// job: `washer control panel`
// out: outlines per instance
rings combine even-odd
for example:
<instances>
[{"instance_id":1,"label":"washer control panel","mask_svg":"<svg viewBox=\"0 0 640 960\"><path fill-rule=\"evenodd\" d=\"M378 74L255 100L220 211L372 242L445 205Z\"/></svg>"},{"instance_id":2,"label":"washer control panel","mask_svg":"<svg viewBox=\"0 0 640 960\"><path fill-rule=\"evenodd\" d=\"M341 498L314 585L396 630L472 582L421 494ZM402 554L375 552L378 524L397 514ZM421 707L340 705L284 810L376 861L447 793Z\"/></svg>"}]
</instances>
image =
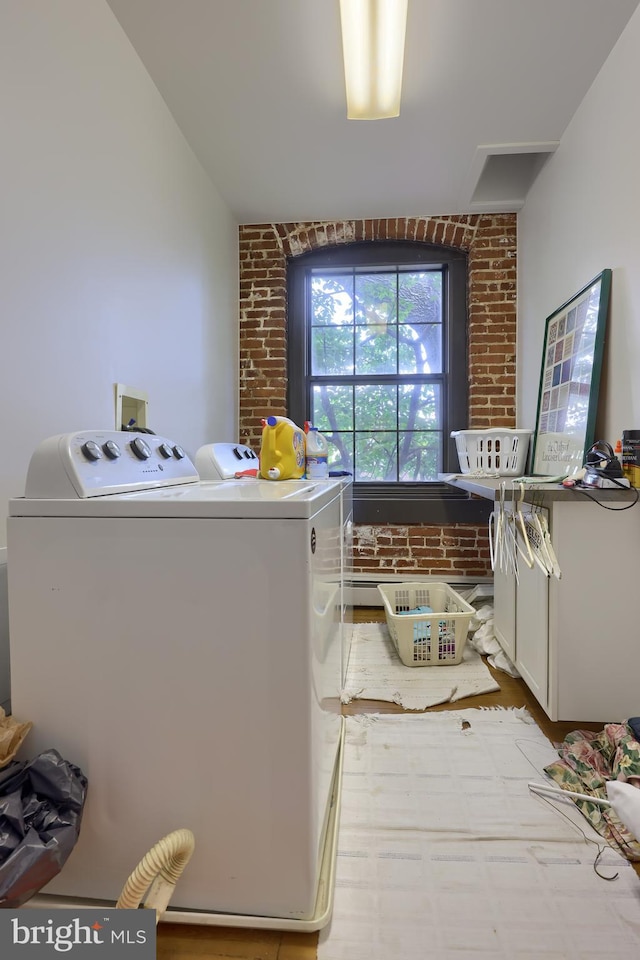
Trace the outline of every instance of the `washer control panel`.
<instances>
[{"instance_id":1,"label":"washer control panel","mask_svg":"<svg viewBox=\"0 0 640 960\"><path fill-rule=\"evenodd\" d=\"M255 452L248 446L240 443L222 442L215 442L204 445L196 452L195 465L202 480L212 480L233 479L237 474L252 470L259 470L259 459Z\"/></svg>"},{"instance_id":2,"label":"washer control panel","mask_svg":"<svg viewBox=\"0 0 640 960\"><path fill-rule=\"evenodd\" d=\"M124 431L84 431L54 436L42 442L30 460L25 489L25 497L32 499L83 498L200 481L194 465L182 447L170 439L150 434L140 434Z\"/></svg>"}]
</instances>

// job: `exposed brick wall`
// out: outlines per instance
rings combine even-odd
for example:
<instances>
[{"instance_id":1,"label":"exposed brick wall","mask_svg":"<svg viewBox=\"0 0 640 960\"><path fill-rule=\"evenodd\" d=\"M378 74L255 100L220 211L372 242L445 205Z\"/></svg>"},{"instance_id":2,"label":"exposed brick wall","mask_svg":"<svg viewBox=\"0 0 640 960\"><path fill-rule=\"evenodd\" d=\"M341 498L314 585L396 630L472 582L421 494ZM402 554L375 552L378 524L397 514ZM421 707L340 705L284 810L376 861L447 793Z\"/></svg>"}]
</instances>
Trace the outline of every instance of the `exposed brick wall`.
<instances>
[{"instance_id":1,"label":"exposed brick wall","mask_svg":"<svg viewBox=\"0 0 640 960\"><path fill-rule=\"evenodd\" d=\"M516 273L516 218L514 214L482 214L424 218L246 225L239 230L240 272L240 440L259 448L262 417L286 414L287 371L286 282L287 260L317 248L365 240L414 240L441 244L468 253L469 276L468 299L469 428L515 425ZM354 539L354 567L358 572L401 570L405 573L489 575L490 568L486 530L474 525L459 524L440 527L421 525L356 528Z\"/></svg>"},{"instance_id":2,"label":"exposed brick wall","mask_svg":"<svg viewBox=\"0 0 640 960\"><path fill-rule=\"evenodd\" d=\"M375 579L375 572L407 574L419 573L441 575L449 579L459 576L482 577L490 574L489 548L485 528L467 524L452 525L356 526L354 532L354 555L356 559L355 568L359 573L371 573L371 579Z\"/></svg>"}]
</instances>

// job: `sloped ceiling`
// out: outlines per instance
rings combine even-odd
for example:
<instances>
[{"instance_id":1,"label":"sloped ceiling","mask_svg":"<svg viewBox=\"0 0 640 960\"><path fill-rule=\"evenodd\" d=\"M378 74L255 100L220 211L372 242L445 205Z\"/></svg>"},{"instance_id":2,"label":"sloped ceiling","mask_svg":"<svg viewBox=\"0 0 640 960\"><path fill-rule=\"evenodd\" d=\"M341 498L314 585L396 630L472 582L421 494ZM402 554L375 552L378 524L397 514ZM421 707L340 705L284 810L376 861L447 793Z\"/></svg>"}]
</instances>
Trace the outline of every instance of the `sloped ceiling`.
<instances>
[{"instance_id":1,"label":"sloped ceiling","mask_svg":"<svg viewBox=\"0 0 640 960\"><path fill-rule=\"evenodd\" d=\"M550 155L637 6L639 0L410 0L401 117L378 121L347 121L338 0L107 0L194 151L240 223L450 214L520 209L532 180Z\"/></svg>"}]
</instances>

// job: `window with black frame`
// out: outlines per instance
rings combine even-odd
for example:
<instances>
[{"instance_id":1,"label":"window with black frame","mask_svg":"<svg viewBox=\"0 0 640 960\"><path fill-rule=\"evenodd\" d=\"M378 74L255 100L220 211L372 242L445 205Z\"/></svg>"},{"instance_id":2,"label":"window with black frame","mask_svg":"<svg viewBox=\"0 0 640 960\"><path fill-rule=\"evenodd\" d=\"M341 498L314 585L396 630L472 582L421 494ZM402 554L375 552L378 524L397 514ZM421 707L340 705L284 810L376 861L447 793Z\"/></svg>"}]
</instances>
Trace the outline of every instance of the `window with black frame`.
<instances>
[{"instance_id":1,"label":"window with black frame","mask_svg":"<svg viewBox=\"0 0 640 960\"><path fill-rule=\"evenodd\" d=\"M353 475L356 521L383 523L467 519L466 496L439 481L440 474L458 471L457 455L449 433L467 426L467 263L465 254L430 244L405 242L369 242L322 249L290 260L288 271L288 330L289 416L299 424L309 419L329 441L329 470L345 470Z\"/></svg>"}]
</instances>

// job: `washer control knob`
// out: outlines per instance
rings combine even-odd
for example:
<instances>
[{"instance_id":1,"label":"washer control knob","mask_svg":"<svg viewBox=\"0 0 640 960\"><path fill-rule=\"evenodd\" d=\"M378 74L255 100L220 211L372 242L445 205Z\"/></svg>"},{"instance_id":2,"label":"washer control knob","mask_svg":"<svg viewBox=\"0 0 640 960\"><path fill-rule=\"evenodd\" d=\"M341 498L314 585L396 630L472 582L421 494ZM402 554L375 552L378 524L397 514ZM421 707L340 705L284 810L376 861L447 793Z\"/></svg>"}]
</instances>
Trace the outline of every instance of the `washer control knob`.
<instances>
[{"instance_id":1,"label":"washer control knob","mask_svg":"<svg viewBox=\"0 0 640 960\"><path fill-rule=\"evenodd\" d=\"M113 440L109 440L104 443L102 448L104 452L109 459L114 460L120 457L121 453L120 449L117 443Z\"/></svg>"},{"instance_id":2,"label":"washer control knob","mask_svg":"<svg viewBox=\"0 0 640 960\"><path fill-rule=\"evenodd\" d=\"M172 457L173 453L171 447L168 443L164 442L157 448L159 452L163 458L168 459Z\"/></svg>"},{"instance_id":3,"label":"washer control knob","mask_svg":"<svg viewBox=\"0 0 640 960\"><path fill-rule=\"evenodd\" d=\"M185 453L183 449L177 445L173 445L173 453L176 459L180 460L185 457Z\"/></svg>"},{"instance_id":4,"label":"washer control knob","mask_svg":"<svg viewBox=\"0 0 640 960\"><path fill-rule=\"evenodd\" d=\"M81 451L86 458L90 461L96 461L102 458L102 454L99 446L93 441L89 440L84 443L81 448Z\"/></svg>"},{"instance_id":5,"label":"washer control knob","mask_svg":"<svg viewBox=\"0 0 640 960\"><path fill-rule=\"evenodd\" d=\"M132 439L130 446L135 456L139 459L144 461L151 457L151 450L147 443L141 437L136 437L133 441Z\"/></svg>"}]
</instances>

